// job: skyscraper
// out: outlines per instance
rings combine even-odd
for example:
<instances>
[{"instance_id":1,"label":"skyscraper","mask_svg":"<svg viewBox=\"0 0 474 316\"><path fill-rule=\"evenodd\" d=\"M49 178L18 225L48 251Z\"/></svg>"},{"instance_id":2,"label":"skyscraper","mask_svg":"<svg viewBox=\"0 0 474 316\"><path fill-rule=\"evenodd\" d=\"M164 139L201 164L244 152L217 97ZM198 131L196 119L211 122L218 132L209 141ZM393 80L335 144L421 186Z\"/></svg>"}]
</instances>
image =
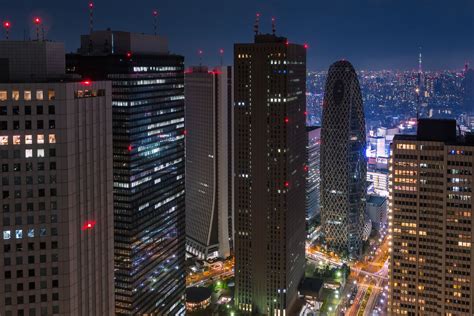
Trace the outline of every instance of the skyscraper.
<instances>
[{"instance_id":1,"label":"skyscraper","mask_svg":"<svg viewBox=\"0 0 474 316\"><path fill-rule=\"evenodd\" d=\"M390 315L474 315L474 266L471 261L474 255L473 240L473 207L472 200L474 135L456 136L456 120L419 120L417 135L397 135L393 141L390 165L389 230L391 237L391 249L389 273L389 300L388 311Z\"/></svg>"},{"instance_id":2,"label":"skyscraper","mask_svg":"<svg viewBox=\"0 0 474 316\"><path fill-rule=\"evenodd\" d=\"M158 36L106 30L94 32L89 35L82 36L80 54L68 55L68 70L91 79L107 79L112 81L114 184L115 266L116 310L117 315L158 314L180 315L184 313L185 268L184 167L184 74L183 57L169 54L166 41Z\"/></svg>"},{"instance_id":3,"label":"skyscraper","mask_svg":"<svg viewBox=\"0 0 474 316\"><path fill-rule=\"evenodd\" d=\"M205 66L193 67L185 73L185 96L186 104L185 117L187 134L186 139L186 225L187 251L201 259L205 259L217 257L225 258L231 255L233 226L232 183L232 132L232 84L233 78L232 67L218 67L210 71Z\"/></svg>"},{"instance_id":4,"label":"skyscraper","mask_svg":"<svg viewBox=\"0 0 474 316\"><path fill-rule=\"evenodd\" d=\"M297 298L297 288L304 274L305 258L305 180L307 136L305 124L306 51L304 45L290 44L286 38L269 35L256 34L254 43L244 44L235 44L234 51L235 87L234 109L235 123L234 130L235 140L234 149L235 197L235 263L236 289L235 300L237 308L245 312L253 312L270 315L290 315Z\"/></svg>"},{"instance_id":5,"label":"skyscraper","mask_svg":"<svg viewBox=\"0 0 474 316\"><path fill-rule=\"evenodd\" d=\"M36 41L1 41L0 46L0 121L1 207L0 228L0 314L5 316L22 315L114 315L113 243L112 123L111 84L105 81L79 81L65 75L65 53L63 43Z\"/></svg>"},{"instance_id":6,"label":"skyscraper","mask_svg":"<svg viewBox=\"0 0 474 316\"><path fill-rule=\"evenodd\" d=\"M470 114L474 114L474 70L472 69L467 69L464 73L464 78L462 83L463 95L463 102L464 112Z\"/></svg>"},{"instance_id":7,"label":"skyscraper","mask_svg":"<svg viewBox=\"0 0 474 316\"><path fill-rule=\"evenodd\" d=\"M321 131L321 127L311 126L307 128L308 137L307 154L307 171L306 194L306 219L308 224L320 212L320 151Z\"/></svg>"},{"instance_id":8,"label":"skyscraper","mask_svg":"<svg viewBox=\"0 0 474 316\"><path fill-rule=\"evenodd\" d=\"M353 66L347 61L342 60L331 65L328 74L325 90L322 119L321 146L321 211L323 230L327 247L351 255L357 255L361 248L361 237L364 221L366 194L366 173L367 168L365 156L366 139L365 132L365 122L362 98L358 78Z\"/></svg>"}]
</instances>

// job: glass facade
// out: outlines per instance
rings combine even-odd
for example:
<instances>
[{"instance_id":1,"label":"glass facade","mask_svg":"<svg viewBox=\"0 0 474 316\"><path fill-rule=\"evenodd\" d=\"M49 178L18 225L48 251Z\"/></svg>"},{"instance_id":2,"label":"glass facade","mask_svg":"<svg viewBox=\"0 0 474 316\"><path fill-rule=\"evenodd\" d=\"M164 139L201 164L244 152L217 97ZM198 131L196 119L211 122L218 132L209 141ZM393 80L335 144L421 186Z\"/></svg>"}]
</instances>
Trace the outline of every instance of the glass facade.
<instances>
[{"instance_id":1,"label":"glass facade","mask_svg":"<svg viewBox=\"0 0 474 316\"><path fill-rule=\"evenodd\" d=\"M113 132L114 182L116 313L120 315L180 315L184 313L185 267L184 170L184 57L173 55L134 55L133 57L116 55L100 56L69 55L68 60L68 70L92 79L103 78L111 80L113 89Z\"/></svg>"}]
</instances>

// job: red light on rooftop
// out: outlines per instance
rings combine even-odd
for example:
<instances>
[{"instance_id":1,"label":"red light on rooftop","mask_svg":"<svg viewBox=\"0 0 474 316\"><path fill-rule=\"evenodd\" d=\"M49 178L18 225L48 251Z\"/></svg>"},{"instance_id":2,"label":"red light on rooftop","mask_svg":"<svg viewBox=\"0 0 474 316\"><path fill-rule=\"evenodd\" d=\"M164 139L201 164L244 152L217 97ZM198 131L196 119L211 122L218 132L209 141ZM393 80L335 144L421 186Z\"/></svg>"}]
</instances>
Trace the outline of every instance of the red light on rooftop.
<instances>
[{"instance_id":1,"label":"red light on rooftop","mask_svg":"<svg viewBox=\"0 0 474 316\"><path fill-rule=\"evenodd\" d=\"M310 48L309 47L309 46L306 42L304 45L305 50L306 49Z\"/></svg>"},{"instance_id":2,"label":"red light on rooftop","mask_svg":"<svg viewBox=\"0 0 474 316\"><path fill-rule=\"evenodd\" d=\"M287 180L284 184L284 185L287 189L289 187L289 183Z\"/></svg>"},{"instance_id":3,"label":"red light on rooftop","mask_svg":"<svg viewBox=\"0 0 474 316\"><path fill-rule=\"evenodd\" d=\"M96 221L93 220L89 220L87 221L83 224L82 229L84 231L92 229L96 225Z\"/></svg>"},{"instance_id":4,"label":"red light on rooftop","mask_svg":"<svg viewBox=\"0 0 474 316\"><path fill-rule=\"evenodd\" d=\"M93 2L90 2L89 4L89 8L92 9L94 6Z\"/></svg>"},{"instance_id":5,"label":"red light on rooftop","mask_svg":"<svg viewBox=\"0 0 474 316\"><path fill-rule=\"evenodd\" d=\"M131 58L132 57L132 53L131 52L127 52L126 55L127 58Z\"/></svg>"},{"instance_id":6,"label":"red light on rooftop","mask_svg":"<svg viewBox=\"0 0 474 316\"><path fill-rule=\"evenodd\" d=\"M5 21L3 24L4 28L9 29L11 27L11 23L9 21Z\"/></svg>"},{"instance_id":7,"label":"red light on rooftop","mask_svg":"<svg viewBox=\"0 0 474 316\"><path fill-rule=\"evenodd\" d=\"M153 16L156 16L154 17L158 16L158 11L156 10L153 11Z\"/></svg>"},{"instance_id":8,"label":"red light on rooftop","mask_svg":"<svg viewBox=\"0 0 474 316\"><path fill-rule=\"evenodd\" d=\"M39 17L35 17L33 21L35 24L39 25L41 23L41 19Z\"/></svg>"},{"instance_id":9,"label":"red light on rooftop","mask_svg":"<svg viewBox=\"0 0 474 316\"><path fill-rule=\"evenodd\" d=\"M89 86L92 84L92 81L88 80L83 80L81 83L82 85Z\"/></svg>"},{"instance_id":10,"label":"red light on rooftop","mask_svg":"<svg viewBox=\"0 0 474 316\"><path fill-rule=\"evenodd\" d=\"M224 49L221 48L219 51L220 54L223 54L224 53Z\"/></svg>"},{"instance_id":11,"label":"red light on rooftop","mask_svg":"<svg viewBox=\"0 0 474 316\"><path fill-rule=\"evenodd\" d=\"M289 119L287 116L284 120L285 123L289 123Z\"/></svg>"},{"instance_id":12,"label":"red light on rooftop","mask_svg":"<svg viewBox=\"0 0 474 316\"><path fill-rule=\"evenodd\" d=\"M291 43L287 40L285 44L286 46L287 44L287 46Z\"/></svg>"}]
</instances>

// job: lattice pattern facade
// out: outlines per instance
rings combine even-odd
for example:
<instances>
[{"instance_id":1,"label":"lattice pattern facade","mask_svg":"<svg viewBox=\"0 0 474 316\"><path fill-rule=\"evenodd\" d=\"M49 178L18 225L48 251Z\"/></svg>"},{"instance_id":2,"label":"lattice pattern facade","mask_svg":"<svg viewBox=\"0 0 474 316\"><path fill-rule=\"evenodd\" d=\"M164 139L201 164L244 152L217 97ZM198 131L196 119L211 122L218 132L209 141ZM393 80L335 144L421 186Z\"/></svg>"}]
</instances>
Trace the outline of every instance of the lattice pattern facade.
<instances>
[{"instance_id":1,"label":"lattice pattern facade","mask_svg":"<svg viewBox=\"0 0 474 316\"><path fill-rule=\"evenodd\" d=\"M339 61L330 66L325 89L325 95L323 107L321 157L321 211L324 235L328 248L353 255L357 255L361 247L366 201L366 179L367 167L364 153L366 148L365 131L365 122L361 92L356 72L351 64L346 61Z\"/></svg>"}]
</instances>

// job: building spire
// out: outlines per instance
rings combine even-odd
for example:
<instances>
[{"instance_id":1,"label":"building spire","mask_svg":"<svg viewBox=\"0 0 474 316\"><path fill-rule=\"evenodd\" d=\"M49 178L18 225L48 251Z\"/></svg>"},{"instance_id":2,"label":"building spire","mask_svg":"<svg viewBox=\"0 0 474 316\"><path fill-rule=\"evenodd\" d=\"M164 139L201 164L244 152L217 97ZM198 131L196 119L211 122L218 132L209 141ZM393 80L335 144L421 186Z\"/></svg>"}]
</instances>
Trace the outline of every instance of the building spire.
<instances>
[{"instance_id":1,"label":"building spire","mask_svg":"<svg viewBox=\"0 0 474 316\"><path fill-rule=\"evenodd\" d=\"M158 17L158 10L154 9L156 10L153 10L152 15L153 13L154 23L154 33L155 37L157 35L157 31Z\"/></svg>"},{"instance_id":2,"label":"building spire","mask_svg":"<svg viewBox=\"0 0 474 316\"><path fill-rule=\"evenodd\" d=\"M272 34L275 35L276 35L276 21L275 17L272 17Z\"/></svg>"}]
</instances>

